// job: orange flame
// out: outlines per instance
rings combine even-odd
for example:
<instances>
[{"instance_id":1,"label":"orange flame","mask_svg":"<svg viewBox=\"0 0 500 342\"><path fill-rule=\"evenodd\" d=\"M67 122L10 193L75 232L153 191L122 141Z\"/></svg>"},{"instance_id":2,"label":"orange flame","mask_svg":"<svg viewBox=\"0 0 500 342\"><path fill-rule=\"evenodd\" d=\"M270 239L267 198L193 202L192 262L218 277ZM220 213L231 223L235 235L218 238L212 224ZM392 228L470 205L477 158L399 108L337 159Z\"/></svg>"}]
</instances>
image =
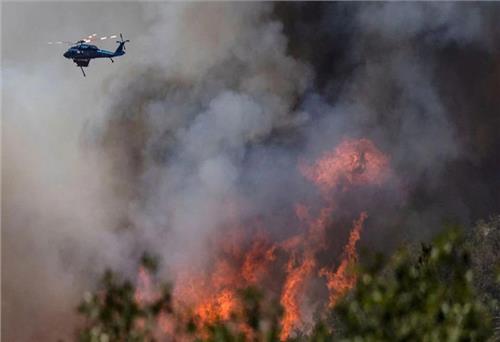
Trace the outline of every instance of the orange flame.
<instances>
[{"instance_id":1,"label":"orange flame","mask_svg":"<svg viewBox=\"0 0 500 342\"><path fill-rule=\"evenodd\" d=\"M310 166L299 164L299 168L305 177L313 182L323 191L328 191L338 187L343 180L347 181L347 185L379 184L385 179L388 169L388 158L376 148L372 141L365 139L353 140L355 139L346 139L339 144L333 151L325 153L323 157Z\"/></svg>"},{"instance_id":2,"label":"orange flame","mask_svg":"<svg viewBox=\"0 0 500 342\"><path fill-rule=\"evenodd\" d=\"M388 159L369 139L347 139L342 142L332 151L326 153L311 166L300 162L299 169L305 177L313 182L320 190L326 202L326 206L320 209L316 217L311 216L309 208L302 204L296 205L295 212L300 221L305 222L308 226L307 232L302 236L297 236L287 241L287 247L294 251L298 246L303 246L303 261L299 266L293 267L293 263L289 262L287 268L288 273L280 300L285 312L282 322L281 340L285 340L294 329L299 329L303 326L299 303L300 298L304 296L303 291L307 280L316 266L315 255L322 249L327 248L325 234L335 207L334 199L331 192L339 188L345 192L351 185L380 184L388 174ZM318 275L327 277L327 284L330 294L329 302L332 306L344 293L355 285L356 277L347 273L348 266L357 260L355 246L360 237L361 228L367 216L364 211L355 222L347 244L344 249L344 255L336 271L329 271L327 267L319 270Z\"/></svg>"},{"instance_id":3,"label":"orange flame","mask_svg":"<svg viewBox=\"0 0 500 342\"><path fill-rule=\"evenodd\" d=\"M304 177L317 186L322 196L323 205L319 207L315 204L298 204L294 207L298 226L304 227L301 233L290 236L274 244L266 232L265 226L258 229L259 233L254 233L255 230L238 222L238 212L235 207L235 201L231 202L229 216L235 220L237 229L233 228L223 237L223 241L216 241L219 248L210 269L196 270L185 269L173 275L175 279L173 297L174 310L184 312L186 317L190 312L196 316L198 327L220 320L225 321L230 319L233 314L241 311L242 306L237 294L239 290L251 285L270 286L279 297L284 310L280 339L285 340L296 331L303 331L306 325L302 310L308 298L306 291L309 280L326 278L326 286L329 291L329 306L333 306L347 291L355 285L356 277L348 269L357 261L356 246L360 238L362 227L367 217L365 211L355 220L338 266L326 265L317 259L318 253L328 249L327 231L332 224L336 206L336 196L354 186L381 184L389 173L389 159L368 139L345 139L333 150L324 154L316 161L310 165L300 162L298 167ZM154 297L150 279L144 269L140 269L136 299L138 303L147 301ZM172 323L164 314L161 319L165 334L172 336ZM239 327L245 332L246 327ZM276 275L272 272L282 272Z\"/></svg>"},{"instance_id":4,"label":"orange flame","mask_svg":"<svg viewBox=\"0 0 500 342\"><path fill-rule=\"evenodd\" d=\"M330 292L329 299L329 306L332 307L336 304L339 298L343 296L346 292L354 286L356 282L356 278L355 274L349 273L348 267L353 265L357 261L356 246L357 242L360 238L362 226L367 217L366 213L362 212L359 218L355 220L347 243L344 248L344 254L340 264L335 272L332 271L325 268L320 269L320 275L327 277L327 286Z\"/></svg>"},{"instance_id":5,"label":"orange flame","mask_svg":"<svg viewBox=\"0 0 500 342\"><path fill-rule=\"evenodd\" d=\"M309 276L315 266L315 262L312 256L308 256L296 267L293 259L288 262L287 267L287 271L288 275L284 284L281 299L281 303L285 310L282 324L281 339L284 340L288 337L293 330L301 327L302 323L300 304L302 298L302 294L307 276Z\"/></svg>"}]
</instances>

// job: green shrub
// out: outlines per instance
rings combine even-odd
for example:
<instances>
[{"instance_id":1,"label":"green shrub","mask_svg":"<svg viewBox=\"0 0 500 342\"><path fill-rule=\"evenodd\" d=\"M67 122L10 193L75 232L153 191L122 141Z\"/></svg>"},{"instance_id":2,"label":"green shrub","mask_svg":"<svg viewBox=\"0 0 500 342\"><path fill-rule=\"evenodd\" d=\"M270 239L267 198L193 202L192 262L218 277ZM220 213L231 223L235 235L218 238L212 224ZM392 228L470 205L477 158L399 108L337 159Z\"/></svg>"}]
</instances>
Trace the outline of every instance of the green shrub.
<instances>
[{"instance_id":1,"label":"green shrub","mask_svg":"<svg viewBox=\"0 0 500 342\"><path fill-rule=\"evenodd\" d=\"M458 230L454 229L438 237L431 246L422 245L421 252L417 258L411 256L408 250L401 250L390 259L389 272L383 271L380 264L369 270L360 272L357 286L335 309L335 314L338 320L341 340L350 341L484 341L492 336L491 315L484 303L479 300L473 285L471 254Z\"/></svg>"}]
</instances>

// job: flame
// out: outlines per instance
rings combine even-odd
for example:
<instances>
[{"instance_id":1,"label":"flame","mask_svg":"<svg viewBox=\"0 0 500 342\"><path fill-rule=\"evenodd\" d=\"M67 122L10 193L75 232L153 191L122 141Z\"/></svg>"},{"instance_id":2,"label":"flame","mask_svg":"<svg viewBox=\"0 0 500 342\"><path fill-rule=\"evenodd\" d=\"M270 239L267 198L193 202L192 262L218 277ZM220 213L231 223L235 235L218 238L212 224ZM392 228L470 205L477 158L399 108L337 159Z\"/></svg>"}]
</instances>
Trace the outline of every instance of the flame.
<instances>
[{"instance_id":1,"label":"flame","mask_svg":"<svg viewBox=\"0 0 500 342\"><path fill-rule=\"evenodd\" d=\"M241 312L242 305L237 292L251 285L261 287L278 297L284 310L280 339L285 340L296 331L303 331L307 328L303 310L309 297L306 291L311 280L323 280L329 292L328 307L334 306L344 294L356 284L356 278L349 267L357 262L356 246L361 237L361 230L368 215L363 211L353 223L338 265L326 264L317 258L319 253L329 249L327 236L328 230L335 227L334 220L338 195L356 186L383 184L389 173L389 159L368 139L344 139L336 148L321 155L319 159L310 164L300 161L298 168L304 177L316 186L320 194L320 203L297 203L294 208L298 232L280 241L273 241L266 229L265 220L252 224L239 222L236 201L228 201L228 216L234 223L224 236L215 237L215 243L218 247L210 268L184 269L174 272L173 307L183 317L195 316L198 329L219 320L226 321ZM150 277L142 267L139 271L136 299L139 304L156 298ZM175 325L167 314L161 314L159 322L164 334L174 337ZM247 338L252 332L244 325L239 325L240 331L247 331Z\"/></svg>"},{"instance_id":2,"label":"flame","mask_svg":"<svg viewBox=\"0 0 500 342\"><path fill-rule=\"evenodd\" d=\"M317 185L323 192L332 190L340 185L344 179L347 183L342 190L346 190L348 185L379 184L385 180L387 174L389 161L387 157L377 149L373 142L367 139L345 139L332 151L326 153L317 161L312 166L308 166L303 163L299 163L299 168L305 177Z\"/></svg>"},{"instance_id":3,"label":"flame","mask_svg":"<svg viewBox=\"0 0 500 342\"><path fill-rule=\"evenodd\" d=\"M226 241L221 248L221 253L211 270L185 272L179 277L174 290L174 298L182 298L182 303L179 299L176 304L178 309L183 310L191 308L200 328L207 324L213 323L219 320L229 320L232 314L239 313L241 305L237 292L251 285L256 285L268 275L268 266L275 258L276 246L270 244L264 234L257 234L247 252L238 246L244 238L244 233L234 233L226 237Z\"/></svg>"},{"instance_id":4,"label":"flame","mask_svg":"<svg viewBox=\"0 0 500 342\"><path fill-rule=\"evenodd\" d=\"M206 300L201 302L196 308L195 312L204 323L212 323L218 320L228 320L231 314L237 306L236 301L236 296L233 290L227 289L223 289L218 292Z\"/></svg>"},{"instance_id":5,"label":"flame","mask_svg":"<svg viewBox=\"0 0 500 342\"><path fill-rule=\"evenodd\" d=\"M302 320L300 306L300 302L303 297L303 292L306 280L315 266L315 262L312 256L308 255L301 261L299 265L296 265L293 259L288 262L287 267L288 276L283 287L283 292L281 298L281 303L285 310L283 319L282 320L282 329L280 337L284 341L294 329L299 329L302 325Z\"/></svg>"},{"instance_id":6,"label":"flame","mask_svg":"<svg viewBox=\"0 0 500 342\"><path fill-rule=\"evenodd\" d=\"M320 275L327 277L327 287L330 291L329 298L329 306L333 307L344 294L356 284L356 276L351 272L350 274L348 267L356 263L357 260L356 245L361 236L361 231L363 224L367 217L366 213L362 212L357 220L354 221L353 227L350 233L348 242L344 248L344 254L339 266L335 272L323 267L320 271Z\"/></svg>"},{"instance_id":7,"label":"flame","mask_svg":"<svg viewBox=\"0 0 500 342\"><path fill-rule=\"evenodd\" d=\"M267 274L269 264L276 259L275 253L278 246L269 244L263 236L254 241L251 248L245 256L241 271L243 279L245 279L250 285L258 284Z\"/></svg>"},{"instance_id":8,"label":"flame","mask_svg":"<svg viewBox=\"0 0 500 342\"><path fill-rule=\"evenodd\" d=\"M299 162L299 169L305 177L314 183L319 189L323 196L325 204L318 212L316 216L312 216L310 208L303 204L296 204L295 213L299 220L307 225L307 231L302 235L293 237L286 242L285 246L291 251L296 250L299 246L303 248L302 261L297 267L291 258L287 266L287 276L281 298L281 303L285 311L282 323L281 339L284 340L296 329L300 330L303 326L303 319L301 315L300 301L304 296L305 283L311 276L316 264L315 256L320 251L326 248L326 231L331 223L331 219L335 209L335 198L331 192L338 189L345 191L352 185L379 184L386 177L388 168L388 158L368 139L352 140L347 138L332 151L326 153L318 160L310 166ZM333 306L344 293L355 285L356 278L348 273L348 266L356 261L356 244L360 237L361 228L367 216L364 211L355 222L348 241L344 249L344 255L336 271L324 267L319 270L318 275L327 277L327 287L330 293L329 304Z\"/></svg>"}]
</instances>

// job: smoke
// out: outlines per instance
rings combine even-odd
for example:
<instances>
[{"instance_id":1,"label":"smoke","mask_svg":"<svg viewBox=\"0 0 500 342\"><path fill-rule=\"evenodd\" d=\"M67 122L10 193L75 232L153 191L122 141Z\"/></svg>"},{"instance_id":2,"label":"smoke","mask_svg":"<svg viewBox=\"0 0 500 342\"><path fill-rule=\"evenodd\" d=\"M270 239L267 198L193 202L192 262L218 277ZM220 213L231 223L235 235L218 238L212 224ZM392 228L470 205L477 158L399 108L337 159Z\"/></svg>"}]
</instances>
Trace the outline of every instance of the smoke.
<instances>
[{"instance_id":1,"label":"smoke","mask_svg":"<svg viewBox=\"0 0 500 342\"><path fill-rule=\"evenodd\" d=\"M2 3L2 257L2 339L16 341L49 340L73 336L75 320L74 308L84 290L89 288L106 265L120 265L122 252L113 230L121 216L116 198L107 186L113 175L107 172L108 160L98 151L85 148L82 131L89 121L100 121L105 113L100 110L103 100L102 80L89 78L83 81L73 65L64 63L62 52L45 43L51 39L71 40L92 28L97 8L109 13L122 14L125 22L138 6L130 4L115 10L112 5L78 4ZM110 75L108 68L102 67L102 76ZM101 28L104 32L114 28Z\"/></svg>"},{"instance_id":2,"label":"smoke","mask_svg":"<svg viewBox=\"0 0 500 342\"><path fill-rule=\"evenodd\" d=\"M494 184L498 184L498 177L491 174L491 167L496 164L498 145L494 130L486 127L498 126L498 120L493 113L498 100L491 90L499 85L494 75L499 55L494 42L498 40L498 31L493 24L499 8L490 4L415 3L337 4L311 5L310 12L316 16L313 21L301 5L279 7L286 19L285 31L290 40L290 49L297 58L311 62L316 76L318 90L303 102L305 108L319 118L313 128L313 148L333 132L354 132L373 139L392 157L392 165L396 169L407 197L405 204L390 215L392 222L385 220L374 226L384 226L384 237L379 230L373 236L385 245L388 237L421 238L432 235L446 220L467 224L497 211L498 196L494 191Z\"/></svg>"},{"instance_id":3,"label":"smoke","mask_svg":"<svg viewBox=\"0 0 500 342\"><path fill-rule=\"evenodd\" d=\"M495 19L497 5L439 3L391 4L153 3L98 3L52 4L12 3L2 5L3 135L3 249L3 337L7 340L51 340L70 336L75 326L74 308L84 289L89 289L104 266L112 266L132 277L138 255L145 249L160 254L165 278L185 267L207 268L216 247L212 242L231 233L234 223L263 217L273 238L290 237L291 209L296 202L317 200L318 194L297 171L297 159L311 159L336 145L343 137L367 137L390 157L395 179L383 188L344 198L338 205L346 209L345 220L352 221L352 211L368 210L367 232L372 249L393 246L404 238L425 238L437 230L446 218L466 223L498 210L497 175L484 173L498 160L498 141L495 137L497 98L492 90L498 83ZM126 54L113 64L92 60L85 80L69 61L62 60L62 52L42 45L45 41L73 39L93 32L114 33L120 30L131 40Z\"/></svg>"}]
</instances>

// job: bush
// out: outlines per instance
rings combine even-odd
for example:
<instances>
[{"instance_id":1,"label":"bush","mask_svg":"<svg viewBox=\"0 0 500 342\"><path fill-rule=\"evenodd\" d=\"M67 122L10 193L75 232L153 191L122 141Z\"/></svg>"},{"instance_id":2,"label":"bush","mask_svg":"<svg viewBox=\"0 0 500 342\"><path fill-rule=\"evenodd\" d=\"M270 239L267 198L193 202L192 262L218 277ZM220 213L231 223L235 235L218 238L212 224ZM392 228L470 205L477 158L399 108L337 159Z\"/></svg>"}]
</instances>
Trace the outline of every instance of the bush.
<instances>
[{"instance_id":1,"label":"bush","mask_svg":"<svg viewBox=\"0 0 500 342\"><path fill-rule=\"evenodd\" d=\"M383 271L379 262L371 269L360 273L357 286L334 310L343 340L350 341L483 341L492 336L491 316L485 304L479 300L472 283L473 278L471 256L462 236L458 230L451 230L437 238L432 245L422 245L420 256L413 258L408 250L400 250L390 261L389 272Z\"/></svg>"}]
</instances>

